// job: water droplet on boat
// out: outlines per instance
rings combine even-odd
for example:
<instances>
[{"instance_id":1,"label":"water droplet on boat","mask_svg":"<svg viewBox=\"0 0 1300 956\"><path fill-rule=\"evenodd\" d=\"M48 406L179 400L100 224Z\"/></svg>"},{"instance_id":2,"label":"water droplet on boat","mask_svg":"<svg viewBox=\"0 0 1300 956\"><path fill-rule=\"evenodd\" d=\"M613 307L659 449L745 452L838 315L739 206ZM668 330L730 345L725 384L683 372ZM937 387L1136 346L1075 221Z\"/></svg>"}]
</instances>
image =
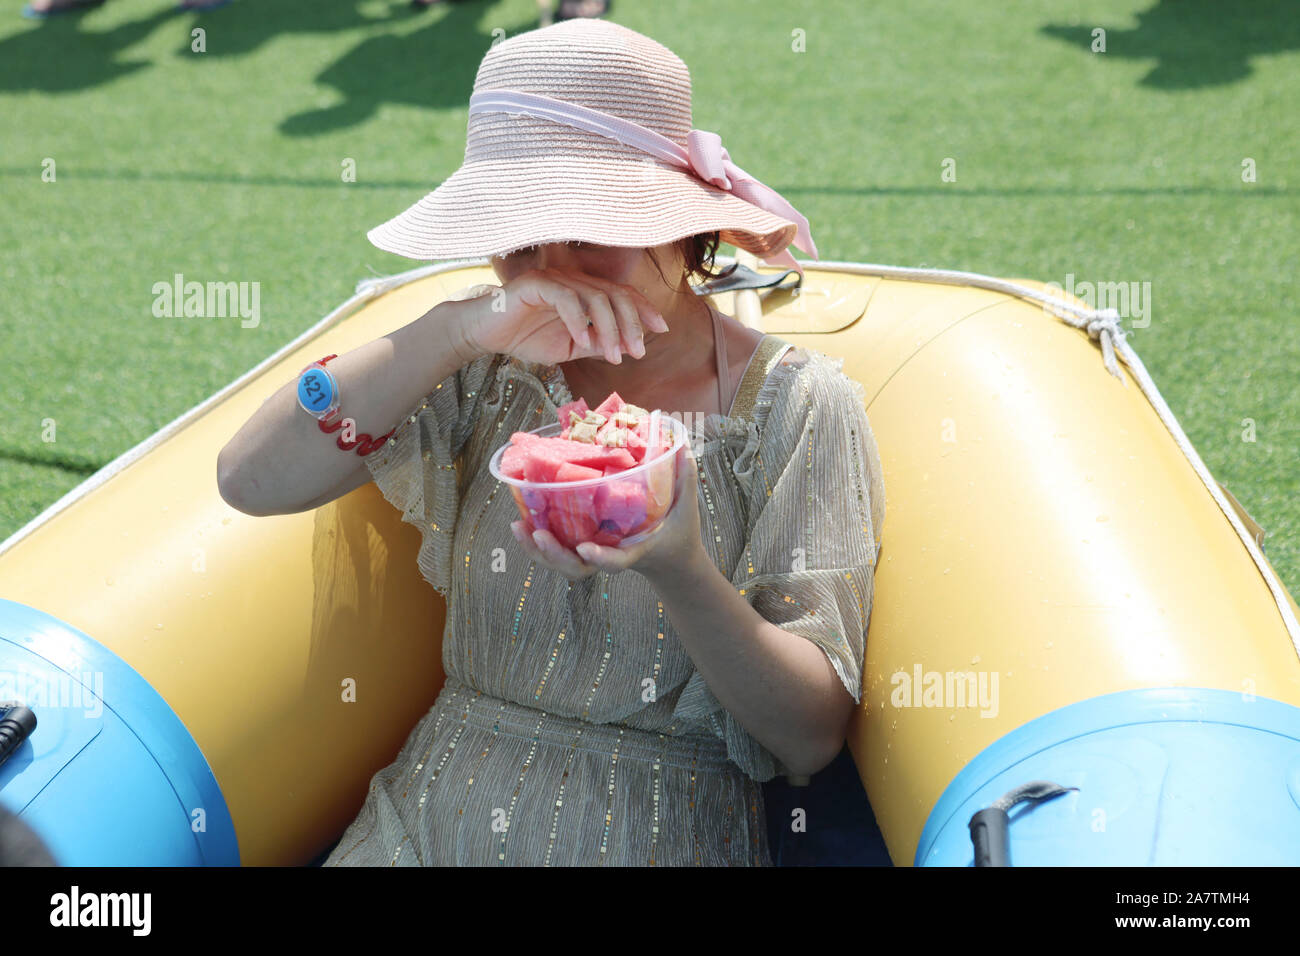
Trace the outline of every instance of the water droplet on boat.
<instances>
[{"instance_id":1,"label":"water droplet on boat","mask_svg":"<svg viewBox=\"0 0 1300 956\"><path fill-rule=\"evenodd\" d=\"M155 630L161 631L163 629L163 625L160 623L156 623L155 626Z\"/></svg>"},{"instance_id":2,"label":"water droplet on boat","mask_svg":"<svg viewBox=\"0 0 1300 956\"><path fill-rule=\"evenodd\" d=\"M1050 649L1053 647L1054 642L1050 641L1049 641L1044 644L1045 648Z\"/></svg>"},{"instance_id":3,"label":"water droplet on boat","mask_svg":"<svg viewBox=\"0 0 1300 956\"><path fill-rule=\"evenodd\" d=\"M977 655L971 658L971 664L978 664L980 661L980 656Z\"/></svg>"},{"instance_id":4,"label":"water droplet on boat","mask_svg":"<svg viewBox=\"0 0 1300 956\"><path fill-rule=\"evenodd\" d=\"M948 719L951 721L955 720L955 714L950 714Z\"/></svg>"},{"instance_id":5,"label":"water droplet on boat","mask_svg":"<svg viewBox=\"0 0 1300 956\"><path fill-rule=\"evenodd\" d=\"M230 525L232 518L228 516L222 519L222 525Z\"/></svg>"},{"instance_id":6,"label":"water droplet on boat","mask_svg":"<svg viewBox=\"0 0 1300 956\"><path fill-rule=\"evenodd\" d=\"M105 584L108 586L113 586L115 583L115 579L110 576L105 578Z\"/></svg>"},{"instance_id":7,"label":"water droplet on boat","mask_svg":"<svg viewBox=\"0 0 1300 956\"><path fill-rule=\"evenodd\" d=\"M1109 516L1105 515L1100 515L1095 519L1099 523L1103 523L1109 521Z\"/></svg>"}]
</instances>

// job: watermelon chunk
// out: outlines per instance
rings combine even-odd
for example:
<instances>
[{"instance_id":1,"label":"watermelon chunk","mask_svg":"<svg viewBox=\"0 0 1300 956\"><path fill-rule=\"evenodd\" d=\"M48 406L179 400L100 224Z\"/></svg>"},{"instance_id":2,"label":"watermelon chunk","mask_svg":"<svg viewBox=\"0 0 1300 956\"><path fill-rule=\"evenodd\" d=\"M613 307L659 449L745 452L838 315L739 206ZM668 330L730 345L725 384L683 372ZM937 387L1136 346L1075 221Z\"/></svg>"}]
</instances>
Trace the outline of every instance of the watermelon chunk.
<instances>
[{"instance_id":1,"label":"watermelon chunk","mask_svg":"<svg viewBox=\"0 0 1300 956\"><path fill-rule=\"evenodd\" d=\"M626 449L605 447L563 439L552 439L542 438L525 444L522 450L524 480L536 482L577 481L576 477L565 478L560 475L560 468L566 464L581 466L592 473L582 477L601 477L606 467L614 466L622 470L635 466L635 460Z\"/></svg>"},{"instance_id":2,"label":"watermelon chunk","mask_svg":"<svg viewBox=\"0 0 1300 956\"><path fill-rule=\"evenodd\" d=\"M556 457L537 451L531 451L526 458L524 465L524 479L530 482L554 482L558 480L556 476L559 468L564 462Z\"/></svg>"},{"instance_id":3,"label":"watermelon chunk","mask_svg":"<svg viewBox=\"0 0 1300 956\"><path fill-rule=\"evenodd\" d=\"M550 531L563 543L572 548L577 543L593 540L599 525L595 510L594 500L600 486L588 486L561 491L552 491L550 505L546 513Z\"/></svg>"},{"instance_id":4,"label":"watermelon chunk","mask_svg":"<svg viewBox=\"0 0 1300 956\"><path fill-rule=\"evenodd\" d=\"M650 425L648 417L638 423L633 432L629 437L628 447L640 464L648 459L653 460L671 447L673 439L672 425L668 424L666 420L667 416L661 415L659 426L659 446L655 449L649 449L650 433Z\"/></svg>"},{"instance_id":5,"label":"watermelon chunk","mask_svg":"<svg viewBox=\"0 0 1300 956\"><path fill-rule=\"evenodd\" d=\"M563 462L556 471L556 481L578 481L599 478L603 476L602 470L581 465L570 462Z\"/></svg>"},{"instance_id":6,"label":"watermelon chunk","mask_svg":"<svg viewBox=\"0 0 1300 956\"><path fill-rule=\"evenodd\" d=\"M616 412L623 410L627 403L620 397L616 391L612 391L608 397L595 409L599 413L604 415L607 419Z\"/></svg>"},{"instance_id":7,"label":"watermelon chunk","mask_svg":"<svg viewBox=\"0 0 1300 956\"><path fill-rule=\"evenodd\" d=\"M535 438L525 446L525 454L532 456L547 456L555 459L594 468L603 468L611 464L624 468L631 468L635 463L635 459L625 448L609 447L561 438Z\"/></svg>"},{"instance_id":8,"label":"watermelon chunk","mask_svg":"<svg viewBox=\"0 0 1300 956\"><path fill-rule=\"evenodd\" d=\"M506 449L502 457L500 465L502 473L510 477L523 480L525 478L526 444L513 442Z\"/></svg>"},{"instance_id":9,"label":"watermelon chunk","mask_svg":"<svg viewBox=\"0 0 1300 956\"><path fill-rule=\"evenodd\" d=\"M646 520L646 486L633 479L614 481L598 486L594 502L595 512L601 516L603 526L607 523L609 530L616 532L620 537L629 535Z\"/></svg>"},{"instance_id":10,"label":"watermelon chunk","mask_svg":"<svg viewBox=\"0 0 1300 956\"><path fill-rule=\"evenodd\" d=\"M590 410L584 398L580 398L575 401L567 403L559 408L557 413L559 422L563 430L567 431L571 423L570 412L577 412L580 419Z\"/></svg>"},{"instance_id":11,"label":"watermelon chunk","mask_svg":"<svg viewBox=\"0 0 1300 956\"><path fill-rule=\"evenodd\" d=\"M627 441L625 446L639 465L645 460L646 446L646 440L639 425L638 428L628 433L627 437Z\"/></svg>"}]
</instances>

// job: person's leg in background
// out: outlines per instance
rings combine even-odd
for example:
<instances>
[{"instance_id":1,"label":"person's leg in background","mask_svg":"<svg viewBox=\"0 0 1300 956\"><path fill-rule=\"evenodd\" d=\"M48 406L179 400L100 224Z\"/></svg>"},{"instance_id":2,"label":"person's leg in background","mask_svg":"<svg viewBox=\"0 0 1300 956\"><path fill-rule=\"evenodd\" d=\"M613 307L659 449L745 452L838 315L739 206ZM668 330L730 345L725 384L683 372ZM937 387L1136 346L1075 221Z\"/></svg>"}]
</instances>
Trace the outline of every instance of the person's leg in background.
<instances>
[{"instance_id":1,"label":"person's leg in background","mask_svg":"<svg viewBox=\"0 0 1300 956\"><path fill-rule=\"evenodd\" d=\"M578 18L598 18L608 13L610 8L610 0L560 0L558 11L555 7L555 0L537 0L540 26L549 26L556 20L562 20ZM411 6L423 9L449 2L457 2L457 0L411 0Z\"/></svg>"},{"instance_id":2,"label":"person's leg in background","mask_svg":"<svg viewBox=\"0 0 1300 956\"><path fill-rule=\"evenodd\" d=\"M32 0L23 9L23 15L29 18L42 18L75 10L100 6L105 0Z\"/></svg>"},{"instance_id":3,"label":"person's leg in background","mask_svg":"<svg viewBox=\"0 0 1300 956\"><path fill-rule=\"evenodd\" d=\"M106 0L31 0L22 10L23 15L29 18L42 19L64 13L101 6ZM183 11L201 11L214 9L227 4L232 0L182 0L177 5L177 9Z\"/></svg>"},{"instance_id":4,"label":"person's leg in background","mask_svg":"<svg viewBox=\"0 0 1300 956\"><path fill-rule=\"evenodd\" d=\"M608 13L610 9L610 0L560 0L559 6L555 13L555 19L562 20L580 18L598 18Z\"/></svg>"}]
</instances>

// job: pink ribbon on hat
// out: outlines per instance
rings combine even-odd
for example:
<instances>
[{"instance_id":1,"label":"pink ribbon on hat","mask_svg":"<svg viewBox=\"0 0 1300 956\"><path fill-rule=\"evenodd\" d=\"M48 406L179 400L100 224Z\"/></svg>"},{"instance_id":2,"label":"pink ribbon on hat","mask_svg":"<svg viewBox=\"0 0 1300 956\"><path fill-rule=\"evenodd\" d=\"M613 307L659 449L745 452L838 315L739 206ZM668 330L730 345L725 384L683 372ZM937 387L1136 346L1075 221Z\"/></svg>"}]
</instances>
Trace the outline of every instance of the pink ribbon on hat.
<instances>
[{"instance_id":1,"label":"pink ribbon on hat","mask_svg":"<svg viewBox=\"0 0 1300 956\"><path fill-rule=\"evenodd\" d=\"M655 131L617 116L559 99L520 91L494 89L472 93L469 103L469 115L482 112L501 112L530 115L596 133L641 150L689 172L706 182L758 207L795 223L798 229L791 244L817 258L818 253L810 233L808 220L778 193L733 163L718 134L700 129L688 132L686 149ZM787 249L763 261L792 267L802 272L801 267Z\"/></svg>"}]
</instances>

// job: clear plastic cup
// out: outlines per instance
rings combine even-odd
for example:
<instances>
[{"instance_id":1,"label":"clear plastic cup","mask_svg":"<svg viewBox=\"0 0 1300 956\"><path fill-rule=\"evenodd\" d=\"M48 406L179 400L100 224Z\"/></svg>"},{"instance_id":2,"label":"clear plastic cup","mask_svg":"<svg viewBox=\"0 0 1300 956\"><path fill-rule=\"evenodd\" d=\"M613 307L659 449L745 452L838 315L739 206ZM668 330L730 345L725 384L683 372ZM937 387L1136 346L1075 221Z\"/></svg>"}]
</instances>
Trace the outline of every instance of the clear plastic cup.
<instances>
[{"instance_id":1,"label":"clear plastic cup","mask_svg":"<svg viewBox=\"0 0 1300 956\"><path fill-rule=\"evenodd\" d=\"M500 463L509 443L498 449L488 462L491 474L509 487L529 534L538 529L550 531L563 546L571 549L583 541L612 546L641 539L659 525L672 503L676 477L677 454L688 438L686 425L670 416L660 415L651 421L650 436L652 448L656 426L671 430L671 442L667 451L634 467L600 478L561 482L533 482L506 476L501 472ZM540 437L559 437L563 427L555 422L529 432Z\"/></svg>"}]
</instances>

